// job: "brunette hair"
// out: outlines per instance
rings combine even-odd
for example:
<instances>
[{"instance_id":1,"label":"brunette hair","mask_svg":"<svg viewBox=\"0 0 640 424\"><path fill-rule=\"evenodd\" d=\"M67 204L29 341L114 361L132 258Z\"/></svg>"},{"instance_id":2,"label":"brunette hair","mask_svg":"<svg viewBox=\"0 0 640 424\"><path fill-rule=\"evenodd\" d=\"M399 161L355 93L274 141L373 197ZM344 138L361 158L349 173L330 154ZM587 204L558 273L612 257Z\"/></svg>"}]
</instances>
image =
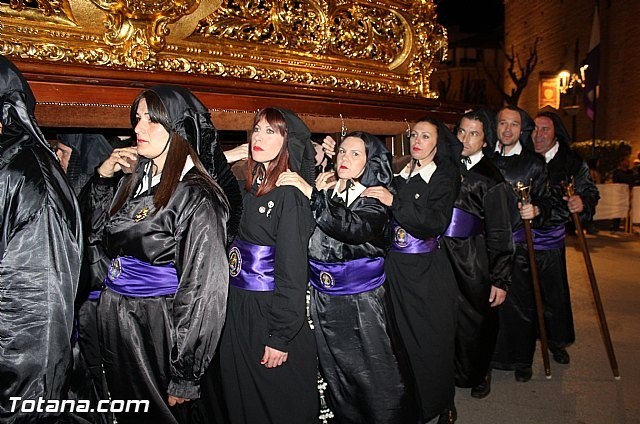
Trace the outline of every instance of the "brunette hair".
<instances>
[{"instance_id":1,"label":"brunette hair","mask_svg":"<svg viewBox=\"0 0 640 424\"><path fill-rule=\"evenodd\" d=\"M195 150L188 141L173 130L165 106L155 92L151 90L145 90L139 94L132 105L132 115L135 115L139 104L142 99L146 100L150 122L161 124L169 134L169 143L167 155L158 187L153 196L153 201L156 211L166 206L178 186L186 162L187 156L191 156L193 163L199 174L208 181L215 184L204 167ZM110 217L114 215L132 195L143 175L140 168L146 161L138 161L138 167L135 172L126 176L122 188L119 192L109 212ZM132 122L137 123L138 118Z\"/></svg>"},{"instance_id":2,"label":"brunette hair","mask_svg":"<svg viewBox=\"0 0 640 424\"><path fill-rule=\"evenodd\" d=\"M257 191L256 195L260 196L268 193L276 187L276 182L281 173L286 171L289 166L289 156L287 146L287 142L288 130L286 121L283 114L275 108L270 107L261 110L255 115L253 126L254 128L263 118L267 121L274 131L283 137L284 141L280 151L276 157L270 161L266 170L251 157L252 140L249 145L250 153L247 160L247 177L245 187L247 193L251 188L258 178L263 178Z\"/></svg>"}]
</instances>

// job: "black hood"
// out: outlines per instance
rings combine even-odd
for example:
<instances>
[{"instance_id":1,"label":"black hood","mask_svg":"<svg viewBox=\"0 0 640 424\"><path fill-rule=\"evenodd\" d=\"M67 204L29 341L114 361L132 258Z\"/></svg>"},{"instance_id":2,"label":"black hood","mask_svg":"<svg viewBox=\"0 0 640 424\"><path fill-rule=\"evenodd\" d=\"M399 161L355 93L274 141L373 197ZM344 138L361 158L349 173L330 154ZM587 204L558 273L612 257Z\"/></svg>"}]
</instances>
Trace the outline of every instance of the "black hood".
<instances>
[{"instance_id":1,"label":"black hood","mask_svg":"<svg viewBox=\"0 0 640 424\"><path fill-rule=\"evenodd\" d=\"M471 112L476 115L483 124L483 128L484 138L486 145L483 149L484 154L486 155L490 153L489 151L492 140L497 140L496 123L496 116L494 112L489 109L485 108L480 108Z\"/></svg>"},{"instance_id":2,"label":"black hood","mask_svg":"<svg viewBox=\"0 0 640 424\"><path fill-rule=\"evenodd\" d=\"M365 168L359 180L362 185L366 187L379 186L388 187L393 179L393 174L391 162L392 158L390 153L383 142L377 137L368 133L359 131L348 134L343 138L352 137L360 138L364 141L367 153L367 158Z\"/></svg>"},{"instance_id":3,"label":"black hood","mask_svg":"<svg viewBox=\"0 0 640 424\"><path fill-rule=\"evenodd\" d=\"M35 99L29 85L15 65L6 58L0 55L0 120L3 128L0 137L0 151L2 155L0 162L5 163L25 147L39 143L53 154L53 151L36 123L34 115L35 105Z\"/></svg>"},{"instance_id":4,"label":"black hood","mask_svg":"<svg viewBox=\"0 0 640 424\"><path fill-rule=\"evenodd\" d=\"M287 109L280 108L276 108L284 117L287 127L287 148L289 156L289 166L291 171L299 173L307 182L313 185L315 180L315 151L311 137L311 132L304 122L293 112Z\"/></svg>"},{"instance_id":5,"label":"black hood","mask_svg":"<svg viewBox=\"0 0 640 424\"><path fill-rule=\"evenodd\" d=\"M460 162L460 158L463 146L462 145L457 138L447 126L447 125L440 121L434 120L437 123L438 129L437 151L433 161L437 164L440 164L446 161L454 162L458 166Z\"/></svg>"},{"instance_id":6,"label":"black hood","mask_svg":"<svg viewBox=\"0 0 640 424\"><path fill-rule=\"evenodd\" d=\"M568 145L571 140L569 134L560 117L556 113L548 111L538 113L537 117L546 117L552 120L554 127L554 132L555 137L560 144Z\"/></svg>"},{"instance_id":7,"label":"black hood","mask_svg":"<svg viewBox=\"0 0 640 424\"><path fill-rule=\"evenodd\" d=\"M175 132L190 143L197 153L201 161L209 173L215 178L214 153L217 142L217 132L211 120L209 111L191 91L183 87L167 85L158 85L148 89L156 94L163 104L167 113L169 122L171 127L165 129L170 133ZM131 122L134 129L137 122L136 117L136 110L131 109Z\"/></svg>"},{"instance_id":8,"label":"black hood","mask_svg":"<svg viewBox=\"0 0 640 424\"><path fill-rule=\"evenodd\" d=\"M17 97L21 98L28 114L32 116L34 115L35 105L36 103L35 98L27 82L15 65L5 57L0 54L0 97L11 96L15 93Z\"/></svg>"}]
</instances>

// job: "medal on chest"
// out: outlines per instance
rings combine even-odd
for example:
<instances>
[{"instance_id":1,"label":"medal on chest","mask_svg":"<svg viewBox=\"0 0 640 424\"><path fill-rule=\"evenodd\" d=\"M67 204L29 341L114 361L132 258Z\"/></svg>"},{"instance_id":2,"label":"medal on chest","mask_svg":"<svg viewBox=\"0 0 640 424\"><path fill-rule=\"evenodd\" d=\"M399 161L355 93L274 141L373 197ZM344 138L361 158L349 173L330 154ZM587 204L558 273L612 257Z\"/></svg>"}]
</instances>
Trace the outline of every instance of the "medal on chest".
<instances>
[{"instance_id":1,"label":"medal on chest","mask_svg":"<svg viewBox=\"0 0 640 424\"><path fill-rule=\"evenodd\" d=\"M148 216L149 212L149 208L147 207L143 207L135 214L133 219L134 219L135 222L139 222Z\"/></svg>"}]
</instances>

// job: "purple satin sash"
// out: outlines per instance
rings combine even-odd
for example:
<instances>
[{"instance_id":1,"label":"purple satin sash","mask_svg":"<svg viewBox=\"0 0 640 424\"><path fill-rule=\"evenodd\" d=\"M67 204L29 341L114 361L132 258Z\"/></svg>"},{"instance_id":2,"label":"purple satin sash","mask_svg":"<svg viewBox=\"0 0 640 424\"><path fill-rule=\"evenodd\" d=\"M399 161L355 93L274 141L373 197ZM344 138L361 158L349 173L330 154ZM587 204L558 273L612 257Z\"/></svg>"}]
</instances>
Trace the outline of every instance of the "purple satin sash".
<instances>
[{"instance_id":1,"label":"purple satin sash","mask_svg":"<svg viewBox=\"0 0 640 424\"><path fill-rule=\"evenodd\" d=\"M361 258L344 262L332 263L328 263L310 260L310 284L319 291L331 295L351 295L365 292L373 290L383 284L386 278L384 270L384 258L380 257L376 258Z\"/></svg>"},{"instance_id":2,"label":"purple satin sash","mask_svg":"<svg viewBox=\"0 0 640 424\"><path fill-rule=\"evenodd\" d=\"M230 284L240 289L252 291L271 291L275 290L275 279L274 275L275 261L275 247L258 245L237 239L230 246L229 254Z\"/></svg>"},{"instance_id":3,"label":"purple satin sash","mask_svg":"<svg viewBox=\"0 0 640 424\"><path fill-rule=\"evenodd\" d=\"M391 250L391 251L400 253L413 254L431 253L440 247L438 239L439 238L433 237L426 240L419 239L414 237L396 223L394 221L393 226L394 235Z\"/></svg>"},{"instance_id":4,"label":"purple satin sash","mask_svg":"<svg viewBox=\"0 0 640 424\"><path fill-rule=\"evenodd\" d=\"M101 290L97 290L89 292L88 296L88 300L95 301L96 301L100 298L101 292Z\"/></svg>"},{"instance_id":5,"label":"purple satin sash","mask_svg":"<svg viewBox=\"0 0 640 424\"><path fill-rule=\"evenodd\" d=\"M175 266L173 264L161 265L153 265L135 258L134 257L117 257L111 262L104 284L112 291L125 296L138 297L152 297L172 295L176 293L179 283Z\"/></svg>"},{"instance_id":6,"label":"purple satin sash","mask_svg":"<svg viewBox=\"0 0 640 424\"><path fill-rule=\"evenodd\" d=\"M534 242L534 250L553 250L562 248L565 244L565 227L562 225L550 228L540 228L532 229ZM521 228L513 233L513 238L515 243L526 243L524 228Z\"/></svg>"},{"instance_id":7,"label":"purple satin sash","mask_svg":"<svg viewBox=\"0 0 640 424\"><path fill-rule=\"evenodd\" d=\"M443 235L448 237L459 238L466 238L478 235L483 234L484 230L482 220L478 217L454 206L451 221L449 226Z\"/></svg>"}]
</instances>

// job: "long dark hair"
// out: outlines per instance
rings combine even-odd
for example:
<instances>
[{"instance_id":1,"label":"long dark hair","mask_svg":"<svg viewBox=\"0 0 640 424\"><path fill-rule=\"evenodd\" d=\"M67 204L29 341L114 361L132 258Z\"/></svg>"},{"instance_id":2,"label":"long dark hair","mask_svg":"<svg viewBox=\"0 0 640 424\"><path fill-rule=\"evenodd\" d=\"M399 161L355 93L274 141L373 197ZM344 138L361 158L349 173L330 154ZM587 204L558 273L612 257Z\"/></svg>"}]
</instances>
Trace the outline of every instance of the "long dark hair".
<instances>
[{"instance_id":1,"label":"long dark hair","mask_svg":"<svg viewBox=\"0 0 640 424\"><path fill-rule=\"evenodd\" d=\"M255 195L260 196L268 193L276 187L276 182L281 173L286 171L289 166L289 156L287 146L288 127L284 117L280 111L274 108L269 107L261 110L255 116L252 129L263 119L267 121L274 131L284 138L283 144L277 156L271 161L266 170L261 164L254 161L251 155L252 141L249 146L250 152L247 162L247 176L245 188L248 193L257 179L261 177L262 181Z\"/></svg>"},{"instance_id":2,"label":"long dark hair","mask_svg":"<svg viewBox=\"0 0 640 424\"><path fill-rule=\"evenodd\" d=\"M168 114L164 105L156 93L151 90L145 90L140 93L132 104L132 112L135 113L141 100L146 100L150 122L161 124L169 134L170 140L166 159L158 186L153 196L153 201L156 211L166 206L176 189L186 162L187 156L191 156L194 165L200 175L208 181L215 184L198 157L197 153L190 143L174 131L169 121ZM148 159L140 159L135 172L127 176L109 212L110 217L114 215L134 193L143 176L145 164L156 166Z\"/></svg>"}]
</instances>

